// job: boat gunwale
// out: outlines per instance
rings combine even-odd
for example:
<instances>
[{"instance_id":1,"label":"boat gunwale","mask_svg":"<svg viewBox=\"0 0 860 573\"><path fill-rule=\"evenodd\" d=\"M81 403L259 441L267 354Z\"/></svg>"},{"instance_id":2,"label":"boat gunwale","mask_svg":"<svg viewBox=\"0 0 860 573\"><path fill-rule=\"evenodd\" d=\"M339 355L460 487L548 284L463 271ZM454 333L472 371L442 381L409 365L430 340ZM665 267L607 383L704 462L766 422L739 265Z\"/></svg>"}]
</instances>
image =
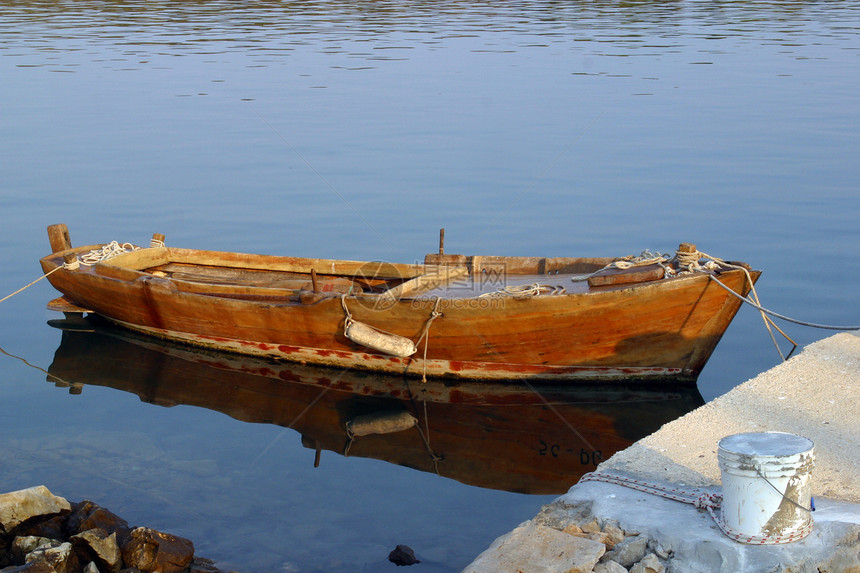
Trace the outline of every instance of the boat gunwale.
<instances>
[{"instance_id":1,"label":"boat gunwale","mask_svg":"<svg viewBox=\"0 0 860 573\"><path fill-rule=\"evenodd\" d=\"M155 267L172 263L203 267L215 267L302 274L310 278L312 270L321 276L350 278L355 276L355 271L366 265L381 264L390 269L409 271L408 276L390 277L379 280L411 279L423 276L446 267L463 268L466 264L429 265L422 263L395 263L341 259L323 259L192 249L173 247L149 247L128 251L98 262L88 267L95 273L131 283L145 277L160 278L175 285L178 293L213 297L267 304L281 300L295 304L305 289L297 289L224 283L212 283L210 293L200 286L208 283L172 277L158 277L147 271ZM651 287L656 288L681 281L698 280L708 275L720 275L743 271L734 269L715 272L706 270L639 282L614 285L588 286L585 290L542 296L503 295L508 299L547 300L567 299L578 296L594 296L606 293L619 293ZM41 258L52 266L62 266L62 257L70 253L77 255L101 249L104 245L88 245L56 252ZM395 302L407 301L413 305L424 302L421 307L433 304L437 297L420 294L415 296L405 295L391 300ZM378 293L366 292L345 293L348 299L380 300L386 296L386 291ZM475 300L492 293L479 293L468 296L439 296L443 300ZM550 281L555 278L568 278L566 274L553 273L529 275L514 273L515 277L545 277ZM320 292L316 301L343 297L344 293ZM536 257L497 257L492 259L522 261ZM754 281L761 271L749 270ZM545 261L572 259L559 257L541 259ZM581 260L594 261L594 258L582 257ZM306 266L298 267L302 263L310 263L310 269ZM216 287L225 290L221 293L215 291ZM348 266L340 269L336 268L338 264ZM611 262L619 258L605 258ZM261 300L254 300L254 296L260 296ZM322 269L323 264L331 270Z\"/></svg>"}]
</instances>

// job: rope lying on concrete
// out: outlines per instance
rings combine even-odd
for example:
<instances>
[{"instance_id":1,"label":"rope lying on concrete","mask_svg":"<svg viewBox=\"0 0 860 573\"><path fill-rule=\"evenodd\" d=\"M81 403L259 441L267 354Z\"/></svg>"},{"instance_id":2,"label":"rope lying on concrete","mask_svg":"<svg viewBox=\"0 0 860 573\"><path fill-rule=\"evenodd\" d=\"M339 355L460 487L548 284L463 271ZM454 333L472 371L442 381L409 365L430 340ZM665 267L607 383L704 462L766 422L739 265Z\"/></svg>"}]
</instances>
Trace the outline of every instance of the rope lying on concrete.
<instances>
[{"instance_id":1,"label":"rope lying on concrete","mask_svg":"<svg viewBox=\"0 0 860 573\"><path fill-rule=\"evenodd\" d=\"M697 509L707 511L721 531L728 537L736 541L748 544L767 545L784 544L800 540L807 536L812 530L812 519L808 520L803 526L781 535L751 535L739 532L728 527L721 516L717 516L716 511L720 509L722 502L722 495L701 490L691 491L669 486L651 483L644 481L617 475L598 472L593 472L583 476L579 483L591 481L598 481L623 486L628 488L688 504L694 505Z\"/></svg>"}]
</instances>

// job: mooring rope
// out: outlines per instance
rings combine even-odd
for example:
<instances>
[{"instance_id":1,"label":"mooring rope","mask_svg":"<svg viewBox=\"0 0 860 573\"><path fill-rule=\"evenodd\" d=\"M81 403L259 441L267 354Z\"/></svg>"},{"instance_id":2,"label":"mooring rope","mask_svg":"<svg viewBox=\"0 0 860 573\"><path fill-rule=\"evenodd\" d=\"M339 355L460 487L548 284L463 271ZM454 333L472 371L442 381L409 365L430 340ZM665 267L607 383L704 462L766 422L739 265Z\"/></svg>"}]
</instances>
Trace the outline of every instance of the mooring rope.
<instances>
[{"instance_id":1,"label":"mooring rope","mask_svg":"<svg viewBox=\"0 0 860 573\"><path fill-rule=\"evenodd\" d=\"M429 418L427 410L427 406L426 389L421 391L425 394L422 398L424 414L425 431L422 431L420 423L416 424L416 428L421 438L424 443L434 467L435 473L440 476L441 476L439 469L439 461L442 461L444 458L434 452L430 444L430 437Z\"/></svg>"},{"instance_id":2,"label":"mooring rope","mask_svg":"<svg viewBox=\"0 0 860 573\"><path fill-rule=\"evenodd\" d=\"M780 319L789 322L804 326L821 329L844 331L849 331L860 330L860 326L837 326L808 322L792 318L775 312L766 308L739 294L713 276L710 276L714 281L733 295L753 307L762 312Z\"/></svg>"},{"instance_id":3,"label":"mooring rope","mask_svg":"<svg viewBox=\"0 0 860 573\"><path fill-rule=\"evenodd\" d=\"M91 266L101 261L132 250L137 250L139 247L126 243L120 245L117 241L113 241L100 249L96 249L82 255L77 256L73 261L66 262L41 276L30 283L1 299L1 303L22 292L53 273L61 269L72 270L78 270L80 264Z\"/></svg>"},{"instance_id":4,"label":"mooring rope","mask_svg":"<svg viewBox=\"0 0 860 573\"><path fill-rule=\"evenodd\" d=\"M712 272L724 268L739 270L744 273L753 300L760 305L760 301L754 283L748 269L743 266L733 264L698 250L691 252L683 252L679 250L676 254L676 258L681 269L688 273L699 272L709 272L709 277L724 286L715 276ZM791 338L763 312L760 312L763 321L770 337L778 353L784 362L796 349L798 344ZM786 340L792 344L792 348L788 355L784 355L773 332L773 328L777 330ZM699 259L709 259L704 265L699 264Z\"/></svg>"},{"instance_id":5,"label":"mooring rope","mask_svg":"<svg viewBox=\"0 0 860 573\"><path fill-rule=\"evenodd\" d=\"M593 472L584 475L579 482L597 481L617 485L680 502L693 505L698 509L707 511L721 531L727 536L733 540L749 544L770 545L790 543L806 537L812 531L812 520L810 519L800 528L778 535L752 535L739 532L729 527L722 518L722 513L718 517L715 511L721 509L723 499L722 495L700 490L690 491L675 487L652 483L623 476L599 472ZM805 508L796 504L807 512L815 509ZM787 499L780 491L783 498Z\"/></svg>"},{"instance_id":6,"label":"mooring rope","mask_svg":"<svg viewBox=\"0 0 860 573\"><path fill-rule=\"evenodd\" d=\"M65 264L53 269L47 273L43 275L21 288L10 294L1 299L0 298L0 303L5 301L22 292L28 288L34 285L41 280L49 276L53 273L65 267Z\"/></svg>"},{"instance_id":7,"label":"mooring rope","mask_svg":"<svg viewBox=\"0 0 860 573\"><path fill-rule=\"evenodd\" d=\"M429 342L429 330L432 323L435 319L444 315L438 311L441 297L436 297L434 308L425 324L424 328L415 346L419 346L423 338L424 342L422 382L426 383L427 361L427 353Z\"/></svg>"}]
</instances>

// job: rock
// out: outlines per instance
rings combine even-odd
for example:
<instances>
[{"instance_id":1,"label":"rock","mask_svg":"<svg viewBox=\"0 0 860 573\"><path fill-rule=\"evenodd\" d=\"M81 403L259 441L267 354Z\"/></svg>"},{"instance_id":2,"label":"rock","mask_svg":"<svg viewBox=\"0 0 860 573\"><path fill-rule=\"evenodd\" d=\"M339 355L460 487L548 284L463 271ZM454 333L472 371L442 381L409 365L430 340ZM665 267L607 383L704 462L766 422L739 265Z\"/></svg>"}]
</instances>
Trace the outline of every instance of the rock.
<instances>
[{"instance_id":1,"label":"rock","mask_svg":"<svg viewBox=\"0 0 860 573\"><path fill-rule=\"evenodd\" d=\"M101 573L99 569L95 563L91 561L84 568L82 572L83 573Z\"/></svg>"},{"instance_id":2,"label":"rock","mask_svg":"<svg viewBox=\"0 0 860 573\"><path fill-rule=\"evenodd\" d=\"M623 530L615 524L607 522L604 527L603 531L608 535L608 541L606 544L608 549L612 549L616 545L625 539L625 534Z\"/></svg>"},{"instance_id":3,"label":"rock","mask_svg":"<svg viewBox=\"0 0 860 573\"><path fill-rule=\"evenodd\" d=\"M58 547L62 542L58 540L43 537L33 536L17 536L13 541L11 548L11 553L13 561L18 564L23 564L26 560L26 556L37 548L48 547Z\"/></svg>"},{"instance_id":4,"label":"rock","mask_svg":"<svg viewBox=\"0 0 860 573\"><path fill-rule=\"evenodd\" d=\"M53 495L45 485L34 487L4 494L0 494L0 533L9 533L18 526L32 519L51 516L62 513L68 513L71 509L69 502L63 498Z\"/></svg>"},{"instance_id":5,"label":"rock","mask_svg":"<svg viewBox=\"0 0 860 573\"><path fill-rule=\"evenodd\" d=\"M131 531L127 540L121 547L122 558L128 568L137 568L144 572L173 573L184 573L185 569L192 563L194 551L192 541L145 527L137 527Z\"/></svg>"},{"instance_id":6,"label":"rock","mask_svg":"<svg viewBox=\"0 0 860 573\"><path fill-rule=\"evenodd\" d=\"M650 553L641 560L630 569L630 573L664 573L665 569L664 565L659 560L655 554Z\"/></svg>"},{"instance_id":7,"label":"rock","mask_svg":"<svg viewBox=\"0 0 860 573\"><path fill-rule=\"evenodd\" d=\"M642 560L646 554L648 541L646 537L640 536L635 537L629 537L614 547L612 551L607 552L601 559L603 562L610 560L614 561L627 568Z\"/></svg>"},{"instance_id":8,"label":"rock","mask_svg":"<svg viewBox=\"0 0 860 573\"><path fill-rule=\"evenodd\" d=\"M593 573L628 573L628 570L616 562L614 561L607 561L596 564L593 570Z\"/></svg>"},{"instance_id":9,"label":"rock","mask_svg":"<svg viewBox=\"0 0 860 573\"><path fill-rule=\"evenodd\" d=\"M605 550L605 545L591 540L570 535L554 528L527 521L509 533L498 538L468 566L464 569L462 573L497 573L501 571L547 571L571 573L590 573Z\"/></svg>"},{"instance_id":10,"label":"rock","mask_svg":"<svg viewBox=\"0 0 860 573\"><path fill-rule=\"evenodd\" d=\"M564 532L573 535L582 534L583 530L576 524L569 524L561 530Z\"/></svg>"},{"instance_id":11,"label":"rock","mask_svg":"<svg viewBox=\"0 0 860 573\"><path fill-rule=\"evenodd\" d=\"M538 514L533 520L539 524L561 530L571 524L580 524L594 518L592 510L594 502L591 500L584 501L573 505L556 500L555 502L543 506Z\"/></svg>"},{"instance_id":12,"label":"rock","mask_svg":"<svg viewBox=\"0 0 860 573\"><path fill-rule=\"evenodd\" d=\"M117 540L116 532L110 534L99 528L93 528L69 537L71 542L80 559L84 561L93 562L101 573L117 573L122 567L122 555Z\"/></svg>"},{"instance_id":13,"label":"rock","mask_svg":"<svg viewBox=\"0 0 860 573\"><path fill-rule=\"evenodd\" d=\"M586 533L596 533L602 530L596 517L590 521L581 525L582 531Z\"/></svg>"},{"instance_id":14,"label":"rock","mask_svg":"<svg viewBox=\"0 0 860 573\"><path fill-rule=\"evenodd\" d=\"M109 534L117 533L117 543L121 546L127 538L131 530L129 523L108 510L103 508L91 501L84 500L74 506L67 520L68 535L75 535L91 529L100 529Z\"/></svg>"},{"instance_id":15,"label":"rock","mask_svg":"<svg viewBox=\"0 0 860 573\"><path fill-rule=\"evenodd\" d=\"M388 560L398 566L408 566L421 562L415 556L413 550L409 547L405 545L397 545L395 549L391 551L388 557Z\"/></svg>"},{"instance_id":16,"label":"rock","mask_svg":"<svg viewBox=\"0 0 860 573\"><path fill-rule=\"evenodd\" d=\"M610 542L609 535L600 531L595 532L590 532L585 534L587 538L598 542L608 546Z\"/></svg>"},{"instance_id":17,"label":"rock","mask_svg":"<svg viewBox=\"0 0 860 573\"><path fill-rule=\"evenodd\" d=\"M26 563L45 563L51 566L55 573L73 573L79 569L79 564L73 552L71 543L65 542L56 547L39 547L28 554L26 557Z\"/></svg>"},{"instance_id":18,"label":"rock","mask_svg":"<svg viewBox=\"0 0 860 573\"><path fill-rule=\"evenodd\" d=\"M659 558L663 560L667 560L671 558L674 552L671 546L665 547L661 541L655 540L651 540L648 545L649 549Z\"/></svg>"},{"instance_id":19,"label":"rock","mask_svg":"<svg viewBox=\"0 0 860 573\"><path fill-rule=\"evenodd\" d=\"M34 562L32 563L28 563L20 566L4 568L1 572L5 573L57 573L52 566L44 562Z\"/></svg>"},{"instance_id":20,"label":"rock","mask_svg":"<svg viewBox=\"0 0 860 573\"><path fill-rule=\"evenodd\" d=\"M16 528L16 535L21 536L34 536L55 539L63 539L66 535L66 523L67 515L62 514L40 519L32 523L26 523Z\"/></svg>"}]
</instances>

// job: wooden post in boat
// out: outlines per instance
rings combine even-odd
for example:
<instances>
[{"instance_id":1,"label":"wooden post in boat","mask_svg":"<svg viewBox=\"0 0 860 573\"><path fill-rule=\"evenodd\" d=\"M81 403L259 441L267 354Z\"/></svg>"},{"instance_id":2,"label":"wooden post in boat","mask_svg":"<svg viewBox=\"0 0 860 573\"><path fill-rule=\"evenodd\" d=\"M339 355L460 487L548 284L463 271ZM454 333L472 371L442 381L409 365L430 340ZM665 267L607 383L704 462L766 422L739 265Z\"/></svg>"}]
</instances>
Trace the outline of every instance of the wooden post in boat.
<instances>
[{"instance_id":1,"label":"wooden post in boat","mask_svg":"<svg viewBox=\"0 0 860 573\"><path fill-rule=\"evenodd\" d=\"M150 247L153 248L159 247L163 247L165 242L165 235L160 233L154 233L150 242Z\"/></svg>"},{"instance_id":2,"label":"wooden post in boat","mask_svg":"<svg viewBox=\"0 0 860 573\"><path fill-rule=\"evenodd\" d=\"M77 260L77 255L73 253L67 253L63 255L64 262L67 267L74 264Z\"/></svg>"},{"instance_id":3,"label":"wooden post in boat","mask_svg":"<svg viewBox=\"0 0 860 573\"><path fill-rule=\"evenodd\" d=\"M312 288L311 293L306 290L302 290L299 295L300 301L304 304L314 304L326 297L320 291L316 271L313 267L310 272Z\"/></svg>"},{"instance_id":4,"label":"wooden post in boat","mask_svg":"<svg viewBox=\"0 0 860 573\"><path fill-rule=\"evenodd\" d=\"M51 248L53 253L67 250L72 248L68 229L65 224L56 224L54 225L50 225L47 229Z\"/></svg>"},{"instance_id":5,"label":"wooden post in boat","mask_svg":"<svg viewBox=\"0 0 860 573\"><path fill-rule=\"evenodd\" d=\"M440 231L439 248L439 255L444 255L444 243L445 229L441 227Z\"/></svg>"},{"instance_id":6,"label":"wooden post in boat","mask_svg":"<svg viewBox=\"0 0 860 573\"><path fill-rule=\"evenodd\" d=\"M696 253L698 249L695 244L689 243L684 242L679 245L678 252L683 253Z\"/></svg>"}]
</instances>

